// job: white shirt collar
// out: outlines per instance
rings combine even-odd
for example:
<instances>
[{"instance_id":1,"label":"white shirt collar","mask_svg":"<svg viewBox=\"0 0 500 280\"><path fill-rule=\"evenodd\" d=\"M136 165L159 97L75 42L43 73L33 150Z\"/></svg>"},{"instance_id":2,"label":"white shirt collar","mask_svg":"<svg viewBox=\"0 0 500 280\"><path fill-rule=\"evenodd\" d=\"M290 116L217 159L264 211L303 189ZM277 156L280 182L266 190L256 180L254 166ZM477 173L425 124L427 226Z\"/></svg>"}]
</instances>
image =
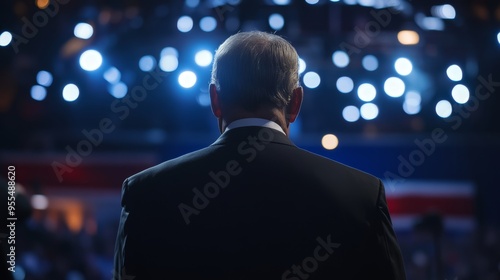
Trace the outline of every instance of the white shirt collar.
<instances>
[{"instance_id":1,"label":"white shirt collar","mask_svg":"<svg viewBox=\"0 0 500 280\"><path fill-rule=\"evenodd\" d=\"M236 120L232 122L226 127L225 132L231 129L241 127L254 126L265 127L277 130L286 135L282 128L275 122L274 122L270 120L259 118L246 118L242 119Z\"/></svg>"}]
</instances>

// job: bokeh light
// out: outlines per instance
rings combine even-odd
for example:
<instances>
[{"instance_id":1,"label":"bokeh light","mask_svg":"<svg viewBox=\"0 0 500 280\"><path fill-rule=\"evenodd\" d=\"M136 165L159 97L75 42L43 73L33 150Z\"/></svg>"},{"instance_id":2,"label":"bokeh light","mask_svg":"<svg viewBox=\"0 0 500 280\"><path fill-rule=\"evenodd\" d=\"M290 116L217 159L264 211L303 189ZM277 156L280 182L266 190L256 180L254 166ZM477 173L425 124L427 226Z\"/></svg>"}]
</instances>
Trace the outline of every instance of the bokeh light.
<instances>
[{"instance_id":1,"label":"bokeh light","mask_svg":"<svg viewBox=\"0 0 500 280\"><path fill-rule=\"evenodd\" d=\"M343 109L342 114L343 118L348 122L353 122L357 121L360 117L360 111L356 106L350 105L348 106L347 106Z\"/></svg>"},{"instance_id":2,"label":"bokeh light","mask_svg":"<svg viewBox=\"0 0 500 280\"><path fill-rule=\"evenodd\" d=\"M412 30L400 30L402 31L398 32L397 37L399 42L404 45L414 45L419 43L419 37L418 33Z\"/></svg>"},{"instance_id":3,"label":"bokeh light","mask_svg":"<svg viewBox=\"0 0 500 280\"><path fill-rule=\"evenodd\" d=\"M0 34L0 46L4 47L10 44L12 40L12 34L10 32L6 31L5 31Z\"/></svg>"},{"instance_id":4,"label":"bokeh light","mask_svg":"<svg viewBox=\"0 0 500 280\"><path fill-rule=\"evenodd\" d=\"M362 60L362 67L368 71L375 71L378 67L378 59L373 55L365 55Z\"/></svg>"},{"instance_id":5,"label":"bokeh light","mask_svg":"<svg viewBox=\"0 0 500 280\"><path fill-rule=\"evenodd\" d=\"M153 56L149 55L147 55L142 57L141 57L139 61L139 69L140 67L141 71L148 72L154 69L154 68L156 64L156 60Z\"/></svg>"},{"instance_id":6,"label":"bokeh light","mask_svg":"<svg viewBox=\"0 0 500 280\"><path fill-rule=\"evenodd\" d=\"M178 80L179 84L184 88L189 88L193 87L196 83L197 79L197 77L195 73L191 71L184 71L179 75Z\"/></svg>"},{"instance_id":7,"label":"bokeh light","mask_svg":"<svg viewBox=\"0 0 500 280\"><path fill-rule=\"evenodd\" d=\"M457 65L455 64L450 66L449 66L446 71L446 73L449 79L453 81L461 81L463 77L463 73L461 68Z\"/></svg>"},{"instance_id":8,"label":"bokeh light","mask_svg":"<svg viewBox=\"0 0 500 280\"><path fill-rule=\"evenodd\" d=\"M74 30L74 34L77 38L84 39L88 39L92 37L93 33L93 28L90 24L86 23L79 23L75 26Z\"/></svg>"},{"instance_id":9,"label":"bokeh light","mask_svg":"<svg viewBox=\"0 0 500 280\"><path fill-rule=\"evenodd\" d=\"M465 103L469 100L470 94L469 90L468 89L465 85L459 84L457 85L455 85L452 90L452 96L455 101L460 104L464 104Z\"/></svg>"},{"instance_id":10,"label":"bokeh light","mask_svg":"<svg viewBox=\"0 0 500 280\"><path fill-rule=\"evenodd\" d=\"M121 78L121 74L119 70L115 67L111 67L103 73L103 76L106 81L112 84L119 82Z\"/></svg>"},{"instance_id":11,"label":"bokeh light","mask_svg":"<svg viewBox=\"0 0 500 280\"><path fill-rule=\"evenodd\" d=\"M321 81L320 77L316 72L312 72L308 72L305 74L304 73L303 79L304 85L309 88L313 89L319 86L319 85Z\"/></svg>"},{"instance_id":12,"label":"bokeh light","mask_svg":"<svg viewBox=\"0 0 500 280\"><path fill-rule=\"evenodd\" d=\"M348 93L352 91L354 87L354 85L353 81L350 77L344 76L337 79L336 86L339 92L344 93Z\"/></svg>"},{"instance_id":13,"label":"bokeh light","mask_svg":"<svg viewBox=\"0 0 500 280\"><path fill-rule=\"evenodd\" d=\"M349 63L350 60L349 57L346 52L342 51L335 51L332 55L332 60L335 65L340 68L342 68L346 67Z\"/></svg>"},{"instance_id":14,"label":"bokeh light","mask_svg":"<svg viewBox=\"0 0 500 280\"><path fill-rule=\"evenodd\" d=\"M413 66L410 60L406 58L398 58L395 62L394 67L397 73L403 76L407 76L408 75L412 72Z\"/></svg>"},{"instance_id":15,"label":"bokeh light","mask_svg":"<svg viewBox=\"0 0 500 280\"><path fill-rule=\"evenodd\" d=\"M88 50L84 52L83 52L80 58L79 62L82 69L88 71L94 71L98 69L101 65L103 60L101 55L98 51L94 50Z\"/></svg>"},{"instance_id":16,"label":"bokeh light","mask_svg":"<svg viewBox=\"0 0 500 280\"><path fill-rule=\"evenodd\" d=\"M201 30L205 32L210 32L216 29L217 25L217 22L215 18L210 16L206 16L201 19L199 25Z\"/></svg>"},{"instance_id":17,"label":"bokeh light","mask_svg":"<svg viewBox=\"0 0 500 280\"><path fill-rule=\"evenodd\" d=\"M76 100L79 96L79 88L74 84L71 83L64 86L62 94L64 100L68 102L72 102Z\"/></svg>"},{"instance_id":18,"label":"bokeh light","mask_svg":"<svg viewBox=\"0 0 500 280\"><path fill-rule=\"evenodd\" d=\"M301 74L306 70L306 66L307 66L305 61L301 58L299 58L299 74Z\"/></svg>"},{"instance_id":19,"label":"bokeh light","mask_svg":"<svg viewBox=\"0 0 500 280\"><path fill-rule=\"evenodd\" d=\"M323 136L321 141L323 148L327 149L328 150L332 150L336 148L338 146L339 142L338 137L332 134L327 134Z\"/></svg>"},{"instance_id":20,"label":"bokeh light","mask_svg":"<svg viewBox=\"0 0 500 280\"><path fill-rule=\"evenodd\" d=\"M360 85L357 90L357 94L360 99L361 100L367 102L372 101L376 96L376 89L372 84L368 83L364 83Z\"/></svg>"},{"instance_id":21,"label":"bokeh light","mask_svg":"<svg viewBox=\"0 0 500 280\"><path fill-rule=\"evenodd\" d=\"M53 78L52 74L47 71L42 71L44 70L40 71L39 71L36 77L37 82L38 84L43 86L48 87L52 84L53 80Z\"/></svg>"},{"instance_id":22,"label":"bokeh light","mask_svg":"<svg viewBox=\"0 0 500 280\"><path fill-rule=\"evenodd\" d=\"M368 120L372 120L376 118L378 116L379 112L378 106L372 103L365 103L367 104L363 104L360 108L360 114L363 119Z\"/></svg>"},{"instance_id":23,"label":"bokeh light","mask_svg":"<svg viewBox=\"0 0 500 280\"><path fill-rule=\"evenodd\" d=\"M123 98L127 93L128 89L127 85L122 82L117 82L119 83L112 84L108 86L108 90L111 95L116 98Z\"/></svg>"},{"instance_id":24,"label":"bokeh light","mask_svg":"<svg viewBox=\"0 0 500 280\"><path fill-rule=\"evenodd\" d=\"M405 85L403 81L399 78L395 77L389 77L384 83L384 90L387 95L394 98L402 96L405 90Z\"/></svg>"},{"instance_id":25,"label":"bokeh light","mask_svg":"<svg viewBox=\"0 0 500 280\"><path fill-rule=\"evenodd\" d=\"M182 16L178 19L177 23L177 27L179 31L185 33L191 31L193 27L193 21L191 17L187 16Z\"/></svg>"},{"instance_id":26,"label":"bokeh light","mask_svg":"<svg viewBox=\"0 0 500 280\"><path fill-rule=\"evenodd\" d=\"M178 60L176 56L170 54L168 55L162 56L159 63L159 66L161 70L167 72L171 72L176 70L178 66Z\"/></svg>"},{"instance_id":27,"label":"bokeh light","mask_svg":"<svg viewBox=\"0 0 500 280\"><path fill-rule=\"evenodd\" d=\"M452 106L450 102L446 100L440 100L436 105L435 110L438 116L442 118L446 118L450 116L452 112Z\"/></svg>"},{"instance_id":28,"label":"bokeh light","mask_svg":"<svg viewBox=\"0 0 500 280\"><path fill-rule=\"evenodd\" d=\"M38 85L33 85L30 92L31 97L35 100L40 101L44 100L46 97L47 93L46 89L42 86Z\"/></svg>"},{"instance_id":29,"label":"bokeh light","mask_svg":"<svg viewBox=\"0 0 500 280\"><path fill-rule=\"evenodd\" d=\"M212 53L210 51L206 50L201 50L195 54L195 61L197 65L204 67L210 65L212 61L213 57Z\"/></svg>"},{"instance_id":30,"label":"bokeh light","mask_svg":"<svg viewBox=\"0 0 500 280\"><path fill-rule=\"evenodd\" d=\"M268 21L270 27L274 30L279 30L283 28L284 26L285 21L282 15L277 13L270 15Z\"/></svg>"}]
</instances>

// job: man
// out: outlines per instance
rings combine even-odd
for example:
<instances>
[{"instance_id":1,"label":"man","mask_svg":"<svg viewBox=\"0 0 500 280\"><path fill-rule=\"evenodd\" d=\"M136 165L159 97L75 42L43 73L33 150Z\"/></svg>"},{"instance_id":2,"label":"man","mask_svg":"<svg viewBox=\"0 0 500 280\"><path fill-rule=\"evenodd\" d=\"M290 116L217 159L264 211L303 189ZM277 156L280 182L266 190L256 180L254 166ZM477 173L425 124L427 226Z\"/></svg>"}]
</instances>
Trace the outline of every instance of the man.
<instances>
[{"instance_id":1,"label":"man","mask_svg":"<svg viewBox=\"0 0 500 280\"><path fill-rule=\"evenodd\" d=\"M402 257L392 228L382 183L375 177L296 147L288 138L290 124L297 118L303 98L303 89L299 86L298 56L294 48L284 39L276 35L259 32L242 32L228 38L218 49L215 56L210 87L211 106L222 134L211 146L163 163L139 173L125 180L122 192L122 211L115 256L115 279L336 279L405 279Z\"/></svg>"}]
</instances>

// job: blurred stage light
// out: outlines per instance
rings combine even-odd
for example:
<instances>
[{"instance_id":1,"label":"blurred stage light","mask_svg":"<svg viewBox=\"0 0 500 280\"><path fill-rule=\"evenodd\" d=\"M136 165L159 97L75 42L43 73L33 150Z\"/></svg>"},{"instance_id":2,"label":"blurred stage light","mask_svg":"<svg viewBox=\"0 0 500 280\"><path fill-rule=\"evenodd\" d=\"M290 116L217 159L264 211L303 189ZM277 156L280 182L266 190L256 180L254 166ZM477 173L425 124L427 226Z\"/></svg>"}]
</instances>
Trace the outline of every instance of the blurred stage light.
<instances>
[{"instance_id":1,"label":"blurred stage light","mask_svg":"<svg viewBox=\"0 0 500 280\"><path fill-rule=\"evenodd\" d=\"M373 71L377 69L378 67L378 60L375 56L371 55L367 55L363 57L362 62L362 66L368 71Z\"/></svg>"},{"instance_id":2,"label":"blurred stage light","mask_svg":"<svg viewBox=\"0 0 500 280\"><path fill-rule=\"evenodd\" d=\"M414 115L420 112L421 108L421 106L419 105L413 105L409 104L405 99L405 102L403 104L403 110L409 115Z\"/></svg>"},{"instance_id":3,"label":"blurred stage light","mask_svg":"<svg viewBox=\"0 0 500 280\"><path fill-rule=\"evenodd\" d=\"M208 93L202 93L198 96L197 101L200 106L206 107L210 106L211 102L210 97Z\"/></svg>"},{"instance_id":4,"label":"blurred stage light","mask_svg":"<svg viewBox=\"0 0 500 280\"><path fill-rule=\"evenodd\" d=\"M320 0L305 0L306 2L307 3L311 5L317 4L319 1Z\"/></svg>"},{"instance_id":5,"label":"blurred stage light","mask_svg":"<svg viewBox=\"0 0 500 280\"><path fill-rule=\"evenodd\" d=\"M415 91L408 91L405 95L405 103L406 103L410 106L420 106L421 102L421 95L419 92Z\"/></svg>"},{"instance_id":6,"label":"blurred stage light","mask_svg":"<svg viewBox=\"0 0 500 280\"><path fill-rule=\"evenodd\" d=\"M121 78L121 74L119 70L115 67L112 67L110 68L104 72L103 76L106 81L112 84L119 82Z\"/></svg>"},{"instance_id":7,"label":"blurred stage light","mask_svg":"<svg viewBox=\"0 0 500 280\"><path fill-rule=\"evenodd\" d=\"M372 84L366 83L364 83L360 85L357 90L358 97L363 101L368 102L372 101L376 96L376 89Z\"/></svg>"},{"instance_id":8,"label":"blurred stage light","mask_svg":"<svg viewBox=\"0 0 500 280\"><path fill-rule=\"evenodd\" d=\"M47 94L47 92L45 88L39 85L33 85L31 89L31 96L34 100L41 101L45 99Z\"/></svg>"},{"instance_id":9,"label":"blurred stage light","mask_svg":"<svg viewBox=\"0 0 500 280\"><path fill-rule=\"evenodd\" d=\"M468 89L465 85L459 84L457 85L455 85L452 90L452 96L455 101L460 104L464 104L465 103L469 100L470 94L469 90Z\"/></svg>"},{"instance_id":10,"label":"blurred stage light","mask_svg":"<svg viewBox=\"0 0 500 280\"><path fill-rule=\"evenodd\" d=\"M375 0L358 0L358 4L362 6L368 7L372 7L375 6L376 2Z\"/></svg>"},{"instance_id":11,"label":"blurred stage light","mask_svg":"<svg viewBox=\"0 0 500 280\"><path fill-rule=\"evenodd\" d=\"M119 83L112 84L108 86L108 90L111 95L116 98L123 98L127 93L128 89L127 85L122 82L117 82Z\"/></svg>"},{"instance_id":12,"label":"blurred stage light","mask_svg":"<svg viewBox=\"0 0 500 280\"><path fill-rule=\"evenodd\" d=\"M303 82L306 87L313 89L318 87L321 81L320 77L317 73L310 71L312 72L307 72L303 77Z\"/></svg>"},{"instance_id":13,"label":"blurred stage light","mask_svg":"<svg viewBox=\"0 0 500 280\"><path fill-rule=\"evenodd\" d=\"M273 3L277 5L286 5L290 4L290 0L273 0Z\"/></svg>"},{"instance_id":14,"label":"blurred stage light","mask_svg":"<svg viewBox=\"0 0 500 280\"><path fill-rule=\"evenodd\" d=\"M146 56L141 57L139 61L139 67L142 71L147 72L153 70L156 63L156 61L154 57L150 55L146 55Z\"/></svg>"},{"instance_id":15,"label":"blurred stage light","mask_svg":"<svg viewBox=\"0 0 500 280\"><path fill-rule=\"evenodd\" d=\"M332 2L339 2L341 0L329 0Z\"/></svg>"},{"instance_id":16,"label":"blurred stage light","mask_svg":"<svg viewBox=\"0 0 500 280\"><path fill-rule=\"evenodd\" d=\"M200 1L198 0L186 0L185 2L186 6L190 7L191 8L196 8L199 4Z\"/></svg>"},{"instance_id":17,"label":"blurred stage light","mask_svg":"<svg viewBox=\"0 0 500 280\"><path fill-rule=\"evenodd\" d=\"M94 50L88 50L84 52L83 52L80 58L79 62L82 69L88 71L94 71L98 69L101 66L102 62L102 57L101 55L98 51Z\"/></svg>"},{"instance_id":18,"label":"blurred stage light","mask_svg":"<svg viewBox=\"0 0 500 280\"><path fill-rule=\"evenodd\" d=\"M191 30L193 27L193 21L191 17L187 16L182 16L178 19L177 23L177 27L179 31L185 33L191 31Z\"/></svg>"},{"instance_id":19,"label":"blurred stage light","mask_svg":"<svg viewBox=\"0 0 500 280\"><path fill-rule=\"evenodd\" d=\"M9 45L12 40L12 34L10 32L6 31L5 31L0 34L0 46L4 47L8 45Z\"/></svg>"},{"instance_id":20,"label":"blurred stage light","mask_svg":"<svg viewBox=\"0 0 500 280\"><path fill-rule=\"evenodd\" d=\"M450 116L452 112L452 107L449 101L445 100L440 100L436 105L435 109L438 116L442 118L446 118Z\"/></svg>"},{"instance_id":21,"label":"blurred stage light","mask_svg":"<svg viewBox=\"0 0 500 280\"><path fill-rule=\"evenodd\" d=\"M353 122L357 121L360 117L360 112L358 108L354 106L350 105L344 108L342 112L343 118L348 122Z\"/></svg>"},{"instance_id":22,"label":"blurred stage light","mask_svg":"<svg viewBox=\"0 0 500 280\"><path fill-rule=\"evenodd\" d=\"M453 81L461 81L463 77L463 74L461 69L458 65L454 64L454 65L449 66L446 71L448 78Z\"/></svg>"},{"instance_id":23,"label":"blurred stage light","mask_svg":"<svg viewBox=\"0 0 500 280\"><path fill-rule=\"evenodd\" d=\"M196 83L197 79L197 77L195 73L191 71L184 71L179 75L178 80L179 84L184 88L189 88L193 87Z\"/></svg>"},{"instance_id":24,"label":"blurred stage light","mask_svg":"<svg viewBox=\"0 0 500 280\"><path fill-rule=\"evenodd\" d=\"M75 84L71 84L71 83L64 86L62 94L63 95L63 99L68 102L72 102L76 100L79 96L79 89Z\"/></svg>"},{"instance_id":25,"label":"blurred stage light","mask_svg":"<svg viewBox=\"0 0 500 280\"><path fill-rule=\"evenodd\" d=\"M375 119L378 115L379 114L379 110L377 106L375 104L371 103L365 103L367 104L363 104L360 109L360 114L363 119L367 120L371 120Z\"/></svg>"},{"instance_id":26,"label":"blurred stage light","mask_svg":"<svg viewBox=\"0 0 500 280\"><path fill-rule=\"evenodd\" d=\"M161 70L167 72L171 72L176 70L178 66L178 60L176 56L172 55L164 55L166 56L162 56L159 63L159 66Z\"/></svg>"},{"instance_id":27,"label":"blurred stage light","mask_svg":"<svg viewBox=\"0 0 500 280\"><path fill-rule=\"evenodd\" d=\"M299 58L299 74L303 73L305 71L306 67L306 62L301 58Z\"/></svg>"},{"instance_id":28,"label":"blurred stage light","mask_svg":"<svg viewBox=\"0 0 500 280\"><path fill-rule=\"evenodd\" d=\"M405 76L409 75L412 71L412 64L410 60L406 58L398 58L395 63L394 66L395 69L397 73L403 76Z\"/></svg>"},{"instance_id":29,"label":"blurred stage light","mask_svg":"<svg viewBox=\"0 0 500 280\"><path fill-rule=\"evenodd\" d=\"M384 90L388 96L396 98L402 96L405 90L405 85L403 81L399 78L395 77L389 77L384 83Z\"/></svg>"},{"instance_id":30,"label":"blurred stage light","mask_svg":"<svg viewBox=\"0 0 500 280\"><path fill-rule=\"evenodd\" d=\"M197 65L204 67L210 65L212 61L213 57L212 53L210 51L206 50L202 50L202 51L197 52L195 56L195 61Z\"/></svg>"},{"instance_id":31,"label":"blurred stage light","mask_svg":"<svg viewBox=\"0 0 500 280\"><path fill-rule=\"evenodd\" d=\"M53 76L49 72L45 71L39 71L36 77L37 82L38 84L43 86L48 87L52 84L53 80Z\"/></svg>"},{"instance_id":32,"label":"blurred stage light","mask_svg":"<svg viewBox=\"0 0 500 280\"><path fill-rule=\"evenodd\" d=\"M43 9L47 8L50 2L50 0L36 0L36 4L39 9Z\"/></svg>"},{"instance_id":33,"label":"blurred stage light","mask_svg":"<svg viewBox=\"0 0 500 280\"><path fill-rule=\"evenodd\" d=\"M419 43L419 36L417 32L410 30L403 30L399 32L398 31L397 37L399 42L404 45L414 45Z\"/></svg>"},{"instance_id":34,"label":"blurred stage light","mask_svg":"<svg viewBox=\"0 0 500 280\"><path fill-rule=\"evenodd\" d=\"M415 16L415 20L416 22L422 29L427 30L433 30L440 31L444 30L444 23L442 19L435 17L427 17L420 13Z\"/></svg>"},{"instance_id":35,"label":"blurred stage light","mask_svg":"<svg viewBox=\"0 0 500 280\"><path fill-rule=\"evenodd\" d=\"M93 34L93 28L90 24L86 23L79 23L75 26L74 30L74 34L77 38L84 39L89 39Z\"/></svg>"},{"instance_id":36,"label":"blurred stage light","mask_svg":"<svg viewBox=\"0 0 500 280\"><path fill-rule=\"evenodd\" d=\"M343 0L343 3L347 5L356 5L357 3L357 1L355 0Z\"/></svg>"},{"instance_id":37,"label":"blurred stage light","mask_svg":"<svg viewBox=\"0 0 500 280\"><path fill-rule=\"evenodd\" d=\"M31 204L32 207L37 210L43 210L47 209L49 202L46 196L41 194L35 194L33 195L32 195L30 200Z\"/></svg>"},{"instance_id":38,"label":"blurred stage light","mask_svg":"<svg viewBox=\"0 0 500 280\"><path fill-rule=\"evenodd\" d=\"M346 67L349 63L349 57L346 52L342 51L335 51L332 55L332 60L335 65L340 68L342 68Z\"/></svg>"},{"instance_id":39,"label":"blurred stage light","mask_svg":"<svg viewBox=\"0 0 500 280\"><path fill-rule=\"evenodd\" d=\"M279 30L283 28L285 22L283 16L280 14L276 13L270 15L268 21L270 27L274 30Z\"/></svg>"},{"instance_id":40,"label":"blurred stage light","mask_svg":"<svg viewBox=\"0 0 500 280\"><path fill-rule=\"evenodd\" d=\"M354 85L353 81L350 77L344 76L337 79L336 86L339 92L344 93L348 93L352 91L354 87Z\"/></svg>"},{"instance_id":41,"label":"blurred stage light","mask_svg":"<svg viewBox=\"0 0 500 280\"><path fill-rule=\"evenodd\" d=\"M328 150L332 150L336 148L338 146L339 142L338 138L335 135L331 134L327 134L323 136L321 141L323 148L327 149Z\"/></svg>"},{"instance_id":42,"label":"blurred stage light","mask_svg":"<svg viewBox=\"0 0 500 280\"><path fill-rule=\"evenodd\" d=\"M500 31L497 35L497 40L500 45Z\"/></svg>"},{"instance_id":43,"label":"blurred stage light","mask_svg":"<svg viewBox=\"0 0 500 280\"><path fill-rule=\"evenodd\" d=\"M178 57L178 52L175 48L171 47L166 47L162 49L160 56L162 57L167 55L171 55L177 57Z\"/></svg>"},{"instance_id":44,"label":"blurred stage light","mask_svg":"<svg viewBox=\"0 0 500 280\"><path fill-rule=\"evenodd\" d=\"M431 14L436 17L438 17L444 19L454 19L456 16L456 12L453 6L448 4L444 4L446 5L441 5L433 6L431 9Z\"/></svg>"},{"instance_id":45,"label":"blurred stage light","mask_svg":"<svg viewBox=\"0 0 500 280\"><path fill-rule=\"evenodd\" d=\"M201 19L199 25L201 30L206 32L210 32L214 30L217 26L217 22L216 19L210 16L206 16Z\"/></svg>"}]
</instances>

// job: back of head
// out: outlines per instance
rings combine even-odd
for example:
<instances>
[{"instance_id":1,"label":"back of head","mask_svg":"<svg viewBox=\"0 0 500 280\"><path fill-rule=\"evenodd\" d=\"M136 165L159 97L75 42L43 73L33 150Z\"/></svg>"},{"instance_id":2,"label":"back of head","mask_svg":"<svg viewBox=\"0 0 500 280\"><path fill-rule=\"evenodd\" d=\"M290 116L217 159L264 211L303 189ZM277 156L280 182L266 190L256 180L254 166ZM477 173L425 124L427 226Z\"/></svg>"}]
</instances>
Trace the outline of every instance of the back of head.
<instances>
[{"instance_id":1,"label":"back of head","mask_svg":"<svg viewBox=\"0 0 500 280\"><path fill-rule=\"evenodd\" d=\"M292 45L280 36L258 31L238 33L228 38L216 51L212 72L211 82L215 85L222 105L230 107L238 107L248 111L254 111L265 106L273 108L284 108L290 100L293 90L298 87L299 82L298 67L298 55Z\"/></svg>"}]
</instances>

